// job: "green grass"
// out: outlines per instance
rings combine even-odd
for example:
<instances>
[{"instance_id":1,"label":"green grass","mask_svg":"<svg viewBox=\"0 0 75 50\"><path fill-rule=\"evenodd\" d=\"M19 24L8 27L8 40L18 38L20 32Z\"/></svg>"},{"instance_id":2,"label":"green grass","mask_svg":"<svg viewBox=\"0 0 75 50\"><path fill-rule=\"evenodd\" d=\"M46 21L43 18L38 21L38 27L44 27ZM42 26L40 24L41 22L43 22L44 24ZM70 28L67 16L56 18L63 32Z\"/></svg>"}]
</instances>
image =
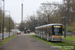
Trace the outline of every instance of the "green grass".
<instances>
[{"instance_id":1,"label":"green grass","mask_svg":"<svg viewBox=\"0 0 75 50\"><path fill-rule=\"evenodd\" d=\"M74 41L75 41L75 36L65 36L67 37L63 39Z\"/></svg>"},{"instance_id":2,"label":"green grass","mask_svg":"<svg viewBox=\"0 0 75 50\"><path fill-rule=\"evenodd\" d=\"M55 46L61 46L63 47L58 47L61 48L63 50L71 50L69 49L65 49L63 46L74 46L68 43L63 42L65 43L58 42L60 43L52 42L50 42L40 38L35 36L36 35L30 35L31 37L35 37L35 38L40 40L46 43L47 44L49 44ZM74 47L74 49L75 49L75 48Z\"/></svg>"},{"instance_id":3,"label":"green grass","mask_svg":"<svg viewBox=\"0 0 75 50\"><path fill-rule=\"evenodd\" d=\"M16 36L17 35L15 35L11 37L7 39L8 38L4 38L5 41L1 42L0 45L3 45L4 44Z\"/></svg>"}]
</instances>

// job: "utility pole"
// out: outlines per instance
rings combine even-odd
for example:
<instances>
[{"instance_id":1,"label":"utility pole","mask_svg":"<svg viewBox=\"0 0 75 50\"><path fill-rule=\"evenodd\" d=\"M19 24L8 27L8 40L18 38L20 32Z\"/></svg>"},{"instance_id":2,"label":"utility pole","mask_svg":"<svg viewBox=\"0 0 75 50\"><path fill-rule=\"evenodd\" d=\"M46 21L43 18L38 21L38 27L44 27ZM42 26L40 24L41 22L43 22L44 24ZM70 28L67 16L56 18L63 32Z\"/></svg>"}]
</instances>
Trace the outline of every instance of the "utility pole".
<instances>
[{"instance_id":1,"label":"utility pole","mask_svg":"<svg viewBox=\"0 0 75 50\"><path fill-rule=\"evenodd\" d=\"M2 21L0 21L1 26L0 24L1 29L0 27L1 30L0 31L2 34ZM1 11L1 10L0 9L0 11Z\"/></svg>"},{"instance_id":2,"label":"utility pole","mask_svg":"<svg viewBox=\"0 0 75 50\"><path fill-rule=\"evenodd\" d=\"M14 34L14 18L12 18L13 22L13 36Z\"/></svg>"},{"instance_id":3,"label":"utility pole","mask_svg":"<svg viewBox=\"0 0 75 50\"><path fill-rule=\"evenodd\" d=\"M49 13L48 16L48 23L47 24L51 23L49 21Z\"/></svg>"},{"instance_id":4,"label":"utility pole","mask_svg":"<svg viewBox=\"0 0 75 50\"><path fill-rule=\"evenodd\" d=\"M64 8L64 36L66 39L66 8Z\"/></svg>"},{"instance_id":5,"label":"utility pole","mask_svg":"<svg viewBox=\"0 0 75 50\"><path fill-rule=\"evenodd\" d=\"M1 27L0 25L1 29L1 31L0 31L2 34L2 24L0 20Z\"/></svg>"},{"instance_id":6,"label":"utility pole","mask_svg":"<svg viewBox=\"0 0 75 50\"><path fill-rule=\"evenodd\" d=\"M70 26L70 22L69 13L69 4L70 0L67 0L68 8L68 23Z\"/></svg>"},{"instance_id":7,"label":"utility pole","mask_svg":"<svg viewBox=\"0 0 75 50\"><path fill-rule=\"evenodd\" d=\"M3 31L2 36L2 40L4 40L4 22L5 10L5 0L1 0L3 1L3 29L2 33Z\"/></svg>"},{"instance_id":8,"label":"utility pole","mask_svg":"<svg viewBox=\"0 0 75 50\"><path fill-rule=\"evenodd\" d=\"M9 38L10 36L10 10L9 12Z\"/></svg>"}]
</instances>

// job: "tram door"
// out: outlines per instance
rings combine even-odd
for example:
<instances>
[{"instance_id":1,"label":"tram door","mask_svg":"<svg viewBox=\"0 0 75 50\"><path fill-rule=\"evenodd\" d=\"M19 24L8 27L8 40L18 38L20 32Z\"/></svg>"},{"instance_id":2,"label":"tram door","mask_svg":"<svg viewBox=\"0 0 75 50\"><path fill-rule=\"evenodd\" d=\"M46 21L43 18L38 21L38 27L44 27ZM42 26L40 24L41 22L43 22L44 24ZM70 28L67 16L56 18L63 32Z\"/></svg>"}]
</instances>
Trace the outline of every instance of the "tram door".
<instances>
[{"instance_id":1,"label":"tram door","mask_svg":"<svg viewBox=\"0 0 75 50\"><path fill-rule=\"evenodd\" d=\"M47 31L47 36L51 36L51 28L48 28Z\"/></svg>"},{"instance_id":2,"label":"tram door","mask_svg":"<svg viewBox=\"0 0 75 50\"><path fill-rule=\"evenodd\" d=\"M49 29L49 36L53 35L52 34L52 31L50 27Z\"/></svg>"}]
</instances>

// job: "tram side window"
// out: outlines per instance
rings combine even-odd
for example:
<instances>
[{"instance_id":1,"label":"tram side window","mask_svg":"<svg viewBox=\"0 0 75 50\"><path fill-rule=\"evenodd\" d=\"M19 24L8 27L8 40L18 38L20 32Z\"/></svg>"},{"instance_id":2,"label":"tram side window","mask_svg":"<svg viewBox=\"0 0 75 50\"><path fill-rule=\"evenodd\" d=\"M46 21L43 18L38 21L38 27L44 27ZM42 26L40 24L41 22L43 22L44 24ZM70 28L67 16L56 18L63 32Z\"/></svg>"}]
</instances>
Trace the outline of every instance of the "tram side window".
<instances>
[{"instance_id":1,"label":"tram side window","mask_svg":"<svg viewBox=\"0 0 75 50\"><path fill-rule=\"evenodd\" d=\"M49 36L51 36L52 32L51 28L49 28Z\"/></svg>"},{"instance_id":2,"label":"tram side window","mask_svg":"<svg viewBox=\"0 0 75 50\"><path fill-rule=\"evenodd\" d=\"M36 34L38 34L38 30L36 30Z\"/></svg>"},{"instance_id":3,"label":"tram side window","mask_svg":"<svg viewBox=\"0 0 75 50\"><path fill-rule=\"evenodd\" d=\"M40 35L41 31L39 28L39 33Z\"/></svg>"},{"instance_id":4,"label":"tram side window","mask_svg":"<svg viewBox=\"0 0 75 50\"><path fill-rule=\"evenodd\" d=\"M49 37L49 28L47 28L47 34Z\"/></svg>"},{"instance_id":5,"label":"tram side window","mask_svg":"<svg viewBox=\"0 0 75 50\"><path fill-rule=\"evenodd\" d=\"M41 35L42 33L42 28L40 33Z\"/></svg>"},{"instance_id":6,"label":"tram side window","mask_svg":"<svg viewBox=\"0 0 75 50\"><path fill-rule=\"evenodd\" d=\"M38 35L39 33L39 28L38 30Z\"/></svg>"},{"instance_id":7,"label":"tram side window","mask_svg":"<svg viewBox=\"0 0 75 50\"><path fill-rule=\"evenodd\" d=\"M40 35L40 30L38 31L39 33Z\"/></svg>"},{"instance_id":8,"label":"tram side window","mask_svg":"<svg viewBox=\"0 0 75 50\"><path fill-rule=\"evenodd\" d=\"M45 34L45 30L43 28L43 36Z\"/></svg>"},{"instance_id":9,"label":"tram side window","mask_svg":"<svg viewBox=\"0 0 75 50\"><path fill-rule=\"evenodd\" d=\"M52 25L52 35L55 35L54 31L54 27Z\"/></svg>"},{"instance_id":10,"label":"tram side window","mask_svg":"<svg viewBox=\"0 0 75 50\"><path fill-rule=\"evenodd\" d=\"M39 33L39 28L38 30L38 35Z\"/></svg>"},{"instance_id":11,"label":"tram side window","mask_svg":"<svg viewBox=\"0 0 75 50\"><path fill-rule=\"evenodd\" d=\"M35 29L35 35L37 33Z\"/></svg>"},{"instance_id":12,"label":"tram side window","mask_svg":"<svg viewBox=\"0 0 75 50\"><path fill-rule=\"evenodd\" d=\"M45 29L45 35L47 35L47 29Z\"/></svg>"}]
</instances>

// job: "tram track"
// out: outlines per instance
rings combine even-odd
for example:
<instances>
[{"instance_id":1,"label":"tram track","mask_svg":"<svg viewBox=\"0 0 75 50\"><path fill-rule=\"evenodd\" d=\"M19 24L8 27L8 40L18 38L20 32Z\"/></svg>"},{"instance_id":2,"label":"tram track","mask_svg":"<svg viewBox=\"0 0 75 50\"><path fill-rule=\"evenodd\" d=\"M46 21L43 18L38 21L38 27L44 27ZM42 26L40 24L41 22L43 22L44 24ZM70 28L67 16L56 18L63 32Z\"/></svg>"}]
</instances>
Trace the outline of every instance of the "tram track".
<instances>
[{"instance_id":1,"label":"tram track","mask_svg":"<svg viewBox=\"0 0 75 50\"><path fill-rule=\"evenodd\" d=\"M50 42L60 46L65 47L63 46L74 46L74 49L66 49L69 50L75 50L75 45L70 43L65 42L67 43L65 43L64 41L60 42ZM64 49L65 49L66 48L64 48Z\"/></svg>"},{"instance_id":2,"label":"tram track","mask_svg":"<svg viewBox=\"0 0 75 50\"><path fill-rule=\"evenodd\" d=\"M71 45L62 41L63 42L52 42L52 43L64 46L64 45L67 46L71 46Z\"/></svg>"},{"instance_id":3,"label":"tram track","mask_svg":"<svg viewBox=\"0 0 75 50\"><path fill-rule=\"evenodd\" d=\"M44 39L42 39L39 37L32 35L32 37L34 37L45 42L46 43L57 47L58 45L60 49L60 45L61 46L63 50L75 50L75 44L70 41L69 43L66 39L64 42L64 40L60 42L61 41L47 41ZM65 46L74 46L73 49L65 49ZM70 44L70 42L71 42L71 43Z\"/></svg>"}]
</instances>

